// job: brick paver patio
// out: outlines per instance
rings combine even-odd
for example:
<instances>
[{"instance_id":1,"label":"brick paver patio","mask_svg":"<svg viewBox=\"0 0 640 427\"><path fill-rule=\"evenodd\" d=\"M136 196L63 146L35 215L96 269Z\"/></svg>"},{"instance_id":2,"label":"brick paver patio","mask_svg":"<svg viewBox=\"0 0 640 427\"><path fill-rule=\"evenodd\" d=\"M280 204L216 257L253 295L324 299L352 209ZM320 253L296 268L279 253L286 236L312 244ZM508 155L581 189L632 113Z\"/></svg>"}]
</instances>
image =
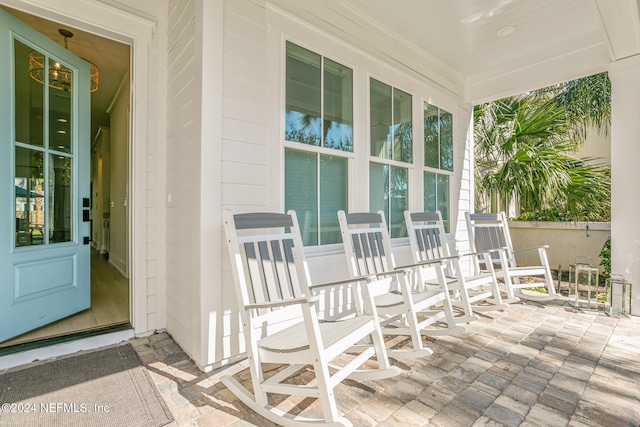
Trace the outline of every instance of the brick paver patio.
<instances>
[{"instance_id":1,"label":"brick paver patio","mask_svg":"<svg viewBox=\"0 0 640 427\"><path fill-rule=\"evenodd\" d=\"M594 311L575 312L565 302L544 304L526 303L512 305L507 311L484 313L480 321L466 325L466 331L460 335L428 341L434 353L431 357L394 363L404 371L402 375L388 380L363 382L347 381L336 389L339 410L356 426L576 426L608 427L640 425L640 317L617 319ZM271 424L248 409L219 381L221 375L233 373L241 380L248 380L248 370L243 363L209 374L203 374L165 332L134 341L134 346L151 374L179 426L265 426ZM315 409L313 399L284 400L279 407L286 409L296 407L309 412Z\"/></svg>"}]
</instances>

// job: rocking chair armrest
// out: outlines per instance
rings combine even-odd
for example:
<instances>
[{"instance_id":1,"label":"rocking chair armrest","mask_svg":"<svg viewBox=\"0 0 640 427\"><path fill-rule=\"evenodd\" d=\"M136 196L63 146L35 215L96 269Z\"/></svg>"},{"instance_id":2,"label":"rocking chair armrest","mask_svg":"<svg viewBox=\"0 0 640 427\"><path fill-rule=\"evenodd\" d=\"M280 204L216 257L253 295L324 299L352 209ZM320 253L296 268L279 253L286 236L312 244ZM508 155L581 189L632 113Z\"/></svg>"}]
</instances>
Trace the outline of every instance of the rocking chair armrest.
<instances>
[{"instance_id":1,"label":"rocking chair armrest","mask_svg":"<svg viewBox=\"0 0 640 427\"><path fill-rule=\"evenodd\" d=\"M319 294L313 296L305 297L301 297L284 300L277 300L269 302L258 303L254 303L248 304L243 307L246 309L259 309L266 308L281 307L293 305L299 305L306 304L318 301L320 298Z\"/></svg>"},{"instance_id":2,"label":"rocking chair armrest","mask_svg":"<svg viewBox=\"0 0 640 427\"><path fill-rule=\"evenodd\" d=\"M508 249L508 247L504 246L500 247L497 247L480 251L461 254L461 256L479 256L489 254L496 252L504 251L505 253Z\"/></svg>"},{"instance_id":3,"label":"rocking chair armrest","mask_svg":"<svg viewBox=\"0 0 640 427\"><path fill-rule=\"evenodd\" d=\"M378 275L371 274L369 275L364 275L342 280L324 283L320 284L310 285L309 289L313 290L319 288L328 287L332 287L347 284L353 283L361 281L376 280L378 277Z\"/></svg>"},{"instance_id":4,"label":"rocking chair armrest","mask_svg":"<svg viewBox=\"0 0 640 427\"><path fill-rule=\"evenodd\" d=\"M434 264L442 263L448 260L457 258L457 256L451 256L447 257L444 257L431 260L426 260L411 264L394 267L394 271L399 272L412 270L418 267L426 266Z\"/></svg>"},{"instance_id":5,"label":"rocking chair armrest","mask_svg":"<svg viewBox=\"0 0 640 427\"><path fill-rule=\"evenodd\" d=\"M515 253L537 250L541 249L545 249L545 250L549 248L549 245L543 245L535 247L521 249L515 250L512 251Z\"/></svg>"}]
</instances>

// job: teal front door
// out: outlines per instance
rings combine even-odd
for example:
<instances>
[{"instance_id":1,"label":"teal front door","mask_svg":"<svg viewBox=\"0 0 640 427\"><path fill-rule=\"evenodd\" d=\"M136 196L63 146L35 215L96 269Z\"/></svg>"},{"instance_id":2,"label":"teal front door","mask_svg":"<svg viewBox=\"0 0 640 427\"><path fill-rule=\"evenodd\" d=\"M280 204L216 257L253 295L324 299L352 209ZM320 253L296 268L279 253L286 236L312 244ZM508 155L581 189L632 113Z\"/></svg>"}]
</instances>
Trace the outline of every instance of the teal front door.
<instances>
[{"instance_id":1,"label":"teal front door","mask_svg":"<svg viewBox=\"0 0 640 427\"><path fill-rule=\"evenodd\" d=\"M89 199L90 111L89 66L85 61L0 9L0 144L0 342L90 307Z\"/></svg>"}]
</instances>

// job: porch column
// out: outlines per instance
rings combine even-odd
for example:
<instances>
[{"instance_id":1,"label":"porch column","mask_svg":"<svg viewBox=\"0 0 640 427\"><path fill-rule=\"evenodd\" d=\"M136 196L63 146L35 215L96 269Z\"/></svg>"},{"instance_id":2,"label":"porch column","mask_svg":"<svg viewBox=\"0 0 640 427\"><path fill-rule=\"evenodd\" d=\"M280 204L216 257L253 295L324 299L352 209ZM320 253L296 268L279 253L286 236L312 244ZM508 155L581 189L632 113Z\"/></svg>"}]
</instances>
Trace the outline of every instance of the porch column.
<instances>
[{"instance_id":1,"label":"porch column","mask_svg":"<svg viewBox=\"0 0 640 427\"><path fill-rule=\"evenodd\" d=\"M611 269L613 274L623 274L625 278L634 285L632 314L640 316L640 56L633 56L612 63L608 69L612 87L611 100L611 199L612 205L611 220L612 264Z\"/></svg>"}]
</instances>

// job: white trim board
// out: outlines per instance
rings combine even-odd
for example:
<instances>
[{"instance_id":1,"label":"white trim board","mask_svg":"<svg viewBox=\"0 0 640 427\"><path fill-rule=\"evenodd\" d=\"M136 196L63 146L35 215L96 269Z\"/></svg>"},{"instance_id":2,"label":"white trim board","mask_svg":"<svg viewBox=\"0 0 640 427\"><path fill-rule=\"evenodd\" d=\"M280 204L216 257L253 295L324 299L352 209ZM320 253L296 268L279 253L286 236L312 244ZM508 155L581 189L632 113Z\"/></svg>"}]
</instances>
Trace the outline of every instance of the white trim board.
<instances>
[{"instance_id":1,"label":"white trim board","mask_svg":"<svg viewBox=\"0 0 640 427\"><path fill-rule=\"evenodd\" d=\"M52 359L82 351L92 350L122 342L134 338L134 332L132 328L127 330L114 332L76 340L68 342L25 351L0 357L0 373L8 369L48 359Z\"/></svg>"}]
</instances>

